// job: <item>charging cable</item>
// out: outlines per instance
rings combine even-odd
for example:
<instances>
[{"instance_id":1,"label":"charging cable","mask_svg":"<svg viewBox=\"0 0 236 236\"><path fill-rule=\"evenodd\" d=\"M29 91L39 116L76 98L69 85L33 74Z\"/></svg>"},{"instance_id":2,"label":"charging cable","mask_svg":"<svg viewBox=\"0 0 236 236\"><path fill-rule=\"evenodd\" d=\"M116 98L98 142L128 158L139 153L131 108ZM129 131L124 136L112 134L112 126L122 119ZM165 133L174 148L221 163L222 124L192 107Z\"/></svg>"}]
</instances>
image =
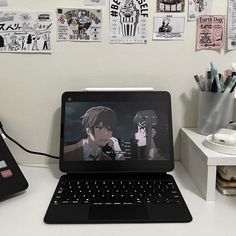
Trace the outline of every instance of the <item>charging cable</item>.
<instances>
[{"instance_id":1,"label":"charging cable","mask_svg":"<svg viewBox=\"0 0 236 236\"><path fill-rule=\"evenodd\" d=\"M59 158L58 156L55 156L45 153L32 151L26 148L19 143L8 135L4 130L1 120L0 123L0 128L2 132L6 137L17 145L25 151L31 154L41 155L56 159L60 159Z\"/></svg>"}]
</instances>

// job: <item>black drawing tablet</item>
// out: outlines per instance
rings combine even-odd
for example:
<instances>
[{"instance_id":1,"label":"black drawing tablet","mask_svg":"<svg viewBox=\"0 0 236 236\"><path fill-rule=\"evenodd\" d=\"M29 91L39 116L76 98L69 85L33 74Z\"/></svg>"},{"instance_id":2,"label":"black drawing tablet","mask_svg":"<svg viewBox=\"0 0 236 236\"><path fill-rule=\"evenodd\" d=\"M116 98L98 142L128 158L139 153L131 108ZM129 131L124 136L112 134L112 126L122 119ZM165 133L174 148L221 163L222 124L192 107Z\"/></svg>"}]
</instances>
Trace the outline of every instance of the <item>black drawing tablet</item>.
<instances>
[{"instance_id":1,"label":"black drawing tablet","mask_svg":"<svg viewBox=\"0 0 236 236\"><path fill-rule=\"evenodd\" d=\"M8 148L2 136L0 134L0 201L11 195L24 190L28 188L28 183L17 164L14 158Z\"/></svg>"}]
</instances>

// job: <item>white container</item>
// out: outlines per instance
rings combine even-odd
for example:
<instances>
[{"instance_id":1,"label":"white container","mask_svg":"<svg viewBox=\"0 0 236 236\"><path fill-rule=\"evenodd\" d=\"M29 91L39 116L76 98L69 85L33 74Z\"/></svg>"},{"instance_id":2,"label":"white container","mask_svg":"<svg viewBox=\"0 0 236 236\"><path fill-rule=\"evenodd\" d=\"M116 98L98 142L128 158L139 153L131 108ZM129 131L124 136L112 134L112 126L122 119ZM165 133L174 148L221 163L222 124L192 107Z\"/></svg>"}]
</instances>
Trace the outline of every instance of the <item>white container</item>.
<instances>
[{"instance_id":1,"label":"white container","mask_svg":"<svg viewBox=\"0 0 236 236\"><path fill-rule=\"evenodd\" d=\"M199 91L199 95L198 118L198 132L201 134L207 135L215 133L218 129L226 127L233 119L234 97L234 92L228 94L212 92L205 92Z\"/></svg>"}]
</instances>

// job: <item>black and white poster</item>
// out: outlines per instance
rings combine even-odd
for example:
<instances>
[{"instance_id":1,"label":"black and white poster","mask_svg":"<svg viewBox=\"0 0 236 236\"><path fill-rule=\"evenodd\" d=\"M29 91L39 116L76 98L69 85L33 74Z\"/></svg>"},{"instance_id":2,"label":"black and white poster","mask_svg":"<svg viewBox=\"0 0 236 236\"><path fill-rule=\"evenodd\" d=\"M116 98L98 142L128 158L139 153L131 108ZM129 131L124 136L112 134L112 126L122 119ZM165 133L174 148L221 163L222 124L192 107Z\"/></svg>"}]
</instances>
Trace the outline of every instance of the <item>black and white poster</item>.
<instances>
[{"instance_id":1,"label":"black and white poster","mask_svg":"<svg viewBox=\"0 0 236 236\"><path fill-rule=\"evenodd\" d=\"M149 8L148 4L146 0L110 0L110 43L147 43L147 28L148 12Z\"/></svg>"},{"instance_id":2,"label":"black and white poster","mask_svg":"<svg viewBox=\"0 0 236 236\"><path fill-rule=\"evenodd\" d=\"M157 12L183 12L185 8L185 0L158 0L156 1L157 7Z\"/></svg>"},{"instance_id":3,"label":"black and white poster","mask_svg":"<svg viewBox=\"0 0 236 236\"><path fill-rule=\"evenodd\" d=\"M91 41L89 42L101 41L102 10L98 9L88 9L64 8L62 9L57 9L57 30L58 40L73 41Z\"/></svg>"},{"instance_id":4,"label":"black and white poster","mask_svg":"<svg viewBox=\"0 0 236 236\"><path fill-rule=\"evenodd\" d=\"M51 13L47 12L20 12L0 11L0 52L6 52L37 53L51 53L51 36L52 24Z\"/></svg>"},{"instance_id":5,"label":"black and white poster","mask_svg":"<svg viewBox=\"0 0 236 236\"><path fill-rule=\"evenodd\" d=\"M8 6L8 1L6 0L0 0L0 6Z\"/></svg>"},{"instance_id":6,"label":"black and white poster","mask_svg":"<svg viewBox=\"0 0 236 236\"><path fill-rule=\"evenodd\" d=\"M106 0L84 0L84 5L87 6L98 6L105 5L106 4Z\"/></svg>"},{"instance_id":7,"label":"black and white poster","mask_svg":"<svg viewBox=\"0 0 236 236\"><path fill-rule=\"evenodd\" d=\"M199 16L204 15L210 15L212 6L212 0L189 0L188 5L188 20L191 21L196 20Z\"/></svg>"},{"instance_id":8,"label":"black and white poster","mask_svg":"<svg viewBox=\"0 0 236 236\"><path fill-rule=\"evenodd\" d=\"M184 34L185 17L174 17L171 15L164 15L166 16L158 17L154 17L153 38L153 40L183 40Z\"/></svg>"},{"instance_id":9,"label":"black and white poster","mask_svg":"<svg viewBox=\"0 0 236 236\"><path fill-rule=\"evenodd\" d=\"M228 32L227 37L228 35L228 50L236 50L236 0L229 0L228 3L228 29L227 27Z\"/></svg>"}]
</instances>

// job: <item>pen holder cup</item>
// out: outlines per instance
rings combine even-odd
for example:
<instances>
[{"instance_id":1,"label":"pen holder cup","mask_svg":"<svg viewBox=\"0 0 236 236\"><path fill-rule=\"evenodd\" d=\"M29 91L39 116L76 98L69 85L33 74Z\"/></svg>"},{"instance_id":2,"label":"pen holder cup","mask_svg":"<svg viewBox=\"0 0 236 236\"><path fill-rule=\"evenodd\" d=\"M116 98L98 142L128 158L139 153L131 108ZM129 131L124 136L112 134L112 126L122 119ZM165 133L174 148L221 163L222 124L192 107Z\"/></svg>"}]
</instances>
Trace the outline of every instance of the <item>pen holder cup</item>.
<instances>
[{"instance_id":1,"label":"pen holder cup","mask_svg":"<svg viewBox=\"0 0 236 236\"><path fill-rule=\"evenodd\" d=\"M222 93L204 92L199 91L199 95L198 118L198 132L201 134L207 135L215 133L218 129L226 127L233 119L234 99L234 92L227 94Z\"/></svg>"}]
</instances>

